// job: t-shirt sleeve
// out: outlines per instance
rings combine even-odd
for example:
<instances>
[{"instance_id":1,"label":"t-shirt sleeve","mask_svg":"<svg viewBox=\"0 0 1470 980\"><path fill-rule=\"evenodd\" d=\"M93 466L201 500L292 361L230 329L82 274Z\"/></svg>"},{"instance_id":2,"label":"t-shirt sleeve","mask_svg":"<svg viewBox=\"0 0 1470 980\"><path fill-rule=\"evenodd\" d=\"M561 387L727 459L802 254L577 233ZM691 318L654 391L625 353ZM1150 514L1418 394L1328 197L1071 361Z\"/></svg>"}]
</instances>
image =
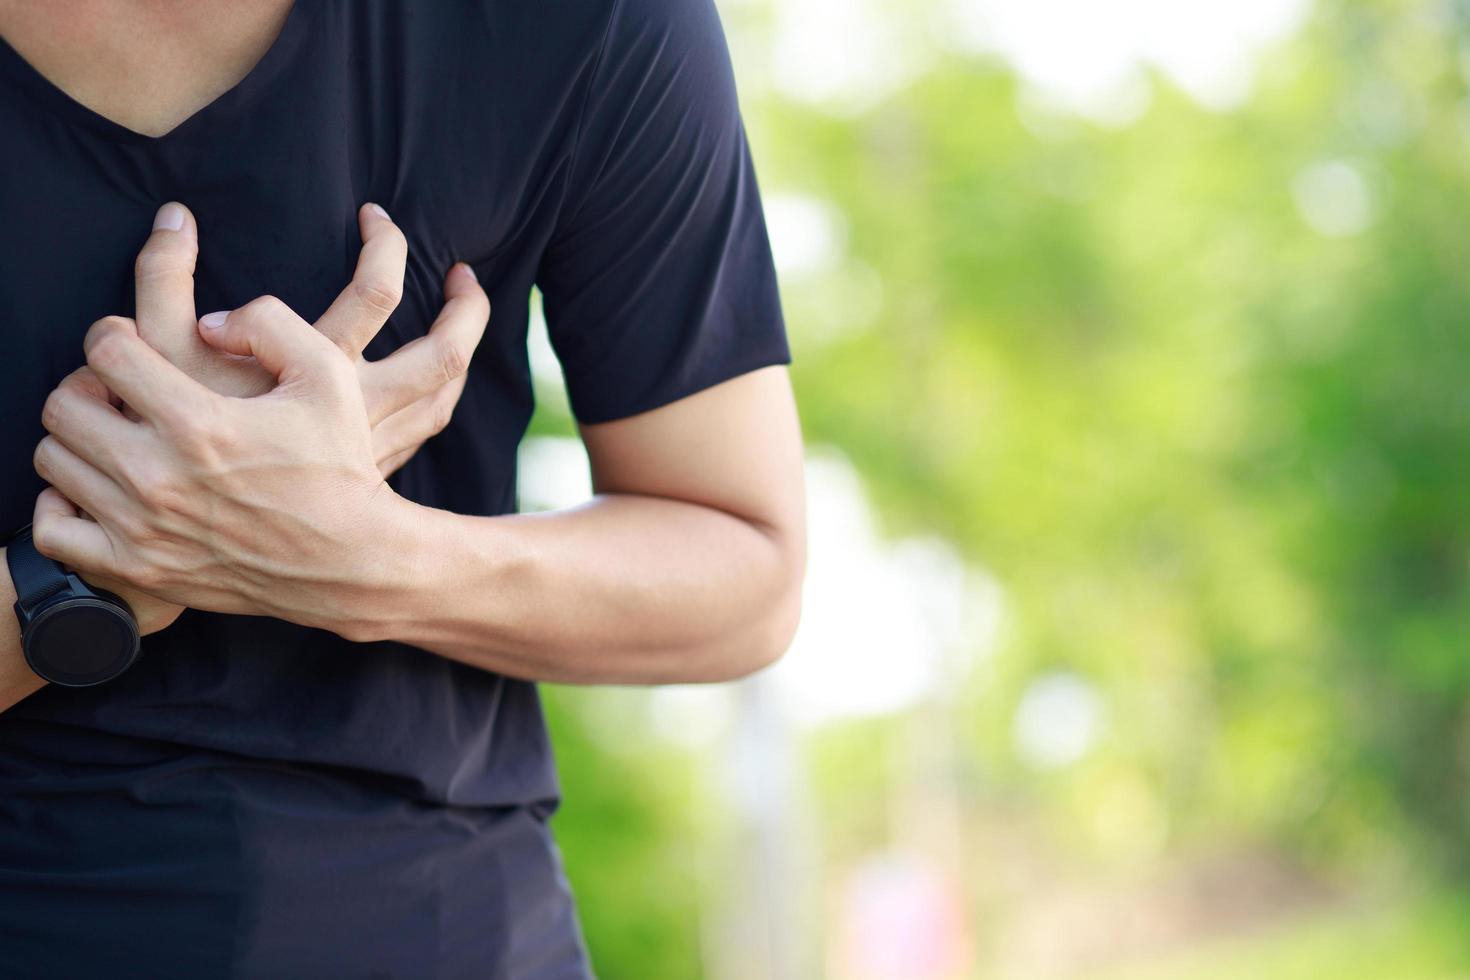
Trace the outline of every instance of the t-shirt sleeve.
<instances>
[{"instance_id":1,"label":"t-shirt sleeve","mask_svg":"<svg viewBox=\"0 0 1470 980\"><path fill-rule=\"evenodd\" d=\"M563 369L572 413L581 423L597 423L644 412L762 366L791 363L772 256L725 37L712 0L616 0L600 55L591 75L561 212L538 271L550 341Z\"/></svg>"}]
</instances>

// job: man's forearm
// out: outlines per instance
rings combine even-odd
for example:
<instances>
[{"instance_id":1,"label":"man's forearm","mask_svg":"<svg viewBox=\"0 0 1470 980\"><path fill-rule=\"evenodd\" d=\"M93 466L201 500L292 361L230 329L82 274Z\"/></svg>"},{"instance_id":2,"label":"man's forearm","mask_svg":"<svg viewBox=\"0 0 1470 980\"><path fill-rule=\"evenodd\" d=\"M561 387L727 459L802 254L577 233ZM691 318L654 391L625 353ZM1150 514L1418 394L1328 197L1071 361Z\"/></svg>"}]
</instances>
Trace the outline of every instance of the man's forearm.
<instances>
[{"instance_id":1,"label":"man's forearm","mask_svg":"<svg viewBox=\"0 0 1470 980\"><path fill-rule=\"evenodd\" d=\"M551 512L476 518L412 505L408 536L399 546L413 549L415 573L346 632L360 637L399 640L477 667L527 679L571 683L664 683L725 680L747 674L777 659L792 639L799 615L805 541L710 507L676 500L632 494L602 494L582 506Z\"/></svg>"},{"instance_id":2,"label":"man's forearm","mask_svg":"<svg viewBox=\"0 0 1470 980\"><path fill-rule=\"evenodd\" d=\"M6 567L5 549L0 549L0 607L0 658L0 712L4 712L48 683L32 671L25 659L21 644L19 624L13 612L16 595Z\"/></svg>"}]
</instances>

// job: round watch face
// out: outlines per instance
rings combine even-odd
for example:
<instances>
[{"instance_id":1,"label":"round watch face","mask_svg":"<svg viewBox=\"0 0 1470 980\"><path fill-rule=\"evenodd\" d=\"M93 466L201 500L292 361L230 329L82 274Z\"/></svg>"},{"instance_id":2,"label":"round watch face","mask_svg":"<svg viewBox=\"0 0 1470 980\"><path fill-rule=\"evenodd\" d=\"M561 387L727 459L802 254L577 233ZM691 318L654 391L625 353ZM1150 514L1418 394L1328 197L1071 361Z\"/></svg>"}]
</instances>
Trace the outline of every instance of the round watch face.
<instances>
[{"instance_id":1,"label":"round watch face","mask_svg":"<svg viewBox=\"0 0 1470 980\"><path fill-rule=\"evenodd\" d=\"M120 673L130 665L138 650L139 638L133 618L110 602L90 597L75 597L58 602L41 610L25 632L24 643L26 659L36 673L54 683L70 686L85 686L103 682Z\"/></svg>"}]
</instances>

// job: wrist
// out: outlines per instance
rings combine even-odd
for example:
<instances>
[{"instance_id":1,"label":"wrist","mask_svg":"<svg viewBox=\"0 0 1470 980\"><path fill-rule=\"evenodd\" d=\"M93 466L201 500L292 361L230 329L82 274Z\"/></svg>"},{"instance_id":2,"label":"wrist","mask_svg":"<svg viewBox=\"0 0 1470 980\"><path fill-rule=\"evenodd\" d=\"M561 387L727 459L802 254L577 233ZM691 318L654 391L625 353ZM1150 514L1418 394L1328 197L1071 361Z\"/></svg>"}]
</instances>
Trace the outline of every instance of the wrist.
<instances>
[{"instance_id":1,"label":"wrist","mask_svg":"<svg viewBox=\"0 0 1470 980\"><path fill-rule=\"evenodd\" d=\"M46 680L35 673L23 655L22 633L18 617L3 611L12 609L17 597L8 572L6 558L6 548L0 546L0 617L6 621L0 628L0 649L14 651L0 658L0 710L3 710L46 684Z\"/></svg>"},{"instance_id":2,"label":"wrist","mask_svg":"<svg viewBox=\"0 0 1470 980\"><path fill-rule=\"evenodd\" d=\"M389 491L385 484L383 504L365 524L366 543L363 550L365 567L370 569L366 588L359 591L343 611L343 622L330 627L345 638L358 642L390 640L405 641L413 632L412 625L422 617L424 609L442 586L443 552L441 542L447 538L443 518L458 516L418 504Z\"/></svg>"}]
</instances>

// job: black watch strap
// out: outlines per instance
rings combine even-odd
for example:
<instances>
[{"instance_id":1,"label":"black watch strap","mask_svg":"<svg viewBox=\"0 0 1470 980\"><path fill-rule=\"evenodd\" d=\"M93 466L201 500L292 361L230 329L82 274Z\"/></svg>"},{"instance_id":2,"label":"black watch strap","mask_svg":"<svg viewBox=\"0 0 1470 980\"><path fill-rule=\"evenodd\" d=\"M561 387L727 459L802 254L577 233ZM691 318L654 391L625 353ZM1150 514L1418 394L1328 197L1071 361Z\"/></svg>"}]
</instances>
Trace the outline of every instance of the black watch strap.
<instances>
[{"instance_id":1,"label":"black watch strap","mask_svg":"<svg viewBox=\"0 0 1470 980\"><path fill-rule=\"evenodd\" d=\"M10 574L20 608L29 615L44 601L69 586L65 572L59 563L41 554L34 546L31 525L27 525L13 536L7 546L6 555Z\"/></svg>"},{"instance_id":2,"label":"black watch strap","mask_svg":"<svg viewBox=\"0 0 1470 980\"><path fill-rule=\"evenodd\" d=\"M35 548L30 525L17 532L6 545L6 560L18 599L14 607L21 626L23 656L35 674L52 683L73 687L93 686L111 680L132 665L140 650L139 628L131 609L123 599L104 590L95 589Z\"/></svg>"}]
</instances>

